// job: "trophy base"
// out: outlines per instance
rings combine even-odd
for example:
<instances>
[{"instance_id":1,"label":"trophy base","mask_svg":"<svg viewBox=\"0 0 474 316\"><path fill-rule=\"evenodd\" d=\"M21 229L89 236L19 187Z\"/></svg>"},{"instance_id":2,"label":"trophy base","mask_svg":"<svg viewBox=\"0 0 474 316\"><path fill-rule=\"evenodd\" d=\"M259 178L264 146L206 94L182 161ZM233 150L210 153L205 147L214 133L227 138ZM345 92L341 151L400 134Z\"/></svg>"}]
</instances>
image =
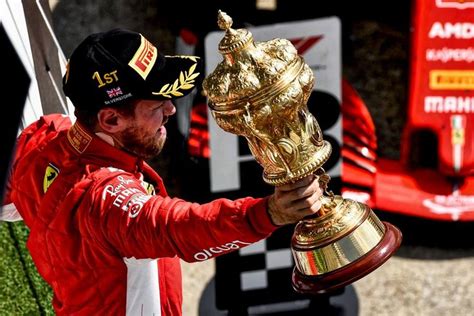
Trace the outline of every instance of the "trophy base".
<instances>
[{"instance_id":1,"label":"trophy base","mask_svg":"<svg viewBox=\"0 0 474 316\"><path fill-rule=\"evenodd\" d=\"M383 222L385 229L385 233L381 241L371 250L362 257L339 269L317 276L310 276L302 274L295 266L292 276L292 286L295 291L304 294L323 294L336 290L360 279L379 267L388 260L391 256L400 246L402 239L402 235L399 229L387 222Z\"/></svg>"}]
</instances>

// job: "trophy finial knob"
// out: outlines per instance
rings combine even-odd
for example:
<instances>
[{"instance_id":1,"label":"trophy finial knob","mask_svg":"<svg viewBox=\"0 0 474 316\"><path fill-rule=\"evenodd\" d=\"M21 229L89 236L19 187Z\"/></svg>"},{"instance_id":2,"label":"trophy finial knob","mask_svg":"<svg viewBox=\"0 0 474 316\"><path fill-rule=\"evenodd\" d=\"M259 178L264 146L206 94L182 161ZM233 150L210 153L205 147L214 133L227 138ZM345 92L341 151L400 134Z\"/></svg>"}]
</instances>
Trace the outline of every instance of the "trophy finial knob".
<instances>
[{"instance_id":1,"label":"trophy finial knob","mask_svg":"<svg viewBox=\"0 0 474 316\"><path fill-rule=\"evenodd\" d=\"M221 30L225 30L226 31L230 29L233 23L233 21L231 17L224 12L220 10L218 10L218 25Z\"/></svg>"},{"instance_id":2,"label":"trophy finial knob","mask_svg":"<svg viewBox=\"0 0 474 316\"><path fill-rule=\"evenodd\" d=\"M233 19L226 13L218 9L217 23L220 29L225 31L225 35L219 44L219 50L222 54L226 54L237 51L246 46L249 42L253 41L253 37L249 31L245 29L235 29L231 28L233 23Z\"/></svg>"}]
</instances>

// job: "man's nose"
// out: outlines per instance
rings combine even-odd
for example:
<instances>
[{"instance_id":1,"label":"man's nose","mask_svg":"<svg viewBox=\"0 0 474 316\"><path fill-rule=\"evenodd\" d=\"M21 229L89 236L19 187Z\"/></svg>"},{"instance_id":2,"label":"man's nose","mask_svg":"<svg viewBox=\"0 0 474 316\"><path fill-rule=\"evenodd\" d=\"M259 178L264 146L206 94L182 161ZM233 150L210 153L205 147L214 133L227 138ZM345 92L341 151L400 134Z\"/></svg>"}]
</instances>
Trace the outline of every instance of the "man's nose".
<instances>
[{"instance_id":1,"label":"man's nose","mask_svg":"<svg viewBox=\"0 0 474 316\"><path fill-rule=\"evenodd\" d=\"M176 112L176 108L172 102L173 101L167 100L164 106L164 114L168 116L174 115Z\"/></svg>"}]
</instances>

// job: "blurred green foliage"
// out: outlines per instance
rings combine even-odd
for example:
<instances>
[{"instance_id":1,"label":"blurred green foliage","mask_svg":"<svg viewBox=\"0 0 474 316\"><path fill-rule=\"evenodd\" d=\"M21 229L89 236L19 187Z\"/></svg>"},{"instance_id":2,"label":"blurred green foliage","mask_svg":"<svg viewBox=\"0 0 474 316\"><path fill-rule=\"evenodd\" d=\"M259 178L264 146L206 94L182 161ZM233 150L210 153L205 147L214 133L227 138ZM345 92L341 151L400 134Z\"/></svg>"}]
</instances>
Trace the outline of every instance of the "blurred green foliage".
<instances>
[{"instance_id":1,"label":"blurred green foliage","mask_svg":"<svg viewBox=\"0 0 474 316\"><path fill-rule=\"evenodd\" d=\"M21 222L12 223L0 222L0 316L7 315L55 315L51 305L52 297L52 292L49 286L41 277L37 271L25 244L28 237L29 232L25 225Z\"/></svg>"}]
</instances>

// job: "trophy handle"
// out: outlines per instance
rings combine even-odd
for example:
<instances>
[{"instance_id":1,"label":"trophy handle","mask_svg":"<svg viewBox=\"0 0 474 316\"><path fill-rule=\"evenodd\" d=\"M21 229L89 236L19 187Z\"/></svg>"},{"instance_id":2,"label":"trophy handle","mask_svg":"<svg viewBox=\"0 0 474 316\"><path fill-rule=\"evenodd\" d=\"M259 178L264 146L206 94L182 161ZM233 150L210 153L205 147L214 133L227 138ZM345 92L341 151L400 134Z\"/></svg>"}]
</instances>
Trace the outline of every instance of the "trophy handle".
<instances>
[{"instance_id":1,"label":"trophy handle","mask_svg":"<svg viewBox=\"0 0 474 316\"><path fill-rule=\"evenodd\" d=\"M318 178L318 180L320 187L327 196L329 199L325 198L322 198L322 205L316 216L322 216L324 215L336 207L335 196L332 190L328 190L328 183L330 182L331 178L322 167L319 167L314 173Z\"/></svg>"}]
</instances>

